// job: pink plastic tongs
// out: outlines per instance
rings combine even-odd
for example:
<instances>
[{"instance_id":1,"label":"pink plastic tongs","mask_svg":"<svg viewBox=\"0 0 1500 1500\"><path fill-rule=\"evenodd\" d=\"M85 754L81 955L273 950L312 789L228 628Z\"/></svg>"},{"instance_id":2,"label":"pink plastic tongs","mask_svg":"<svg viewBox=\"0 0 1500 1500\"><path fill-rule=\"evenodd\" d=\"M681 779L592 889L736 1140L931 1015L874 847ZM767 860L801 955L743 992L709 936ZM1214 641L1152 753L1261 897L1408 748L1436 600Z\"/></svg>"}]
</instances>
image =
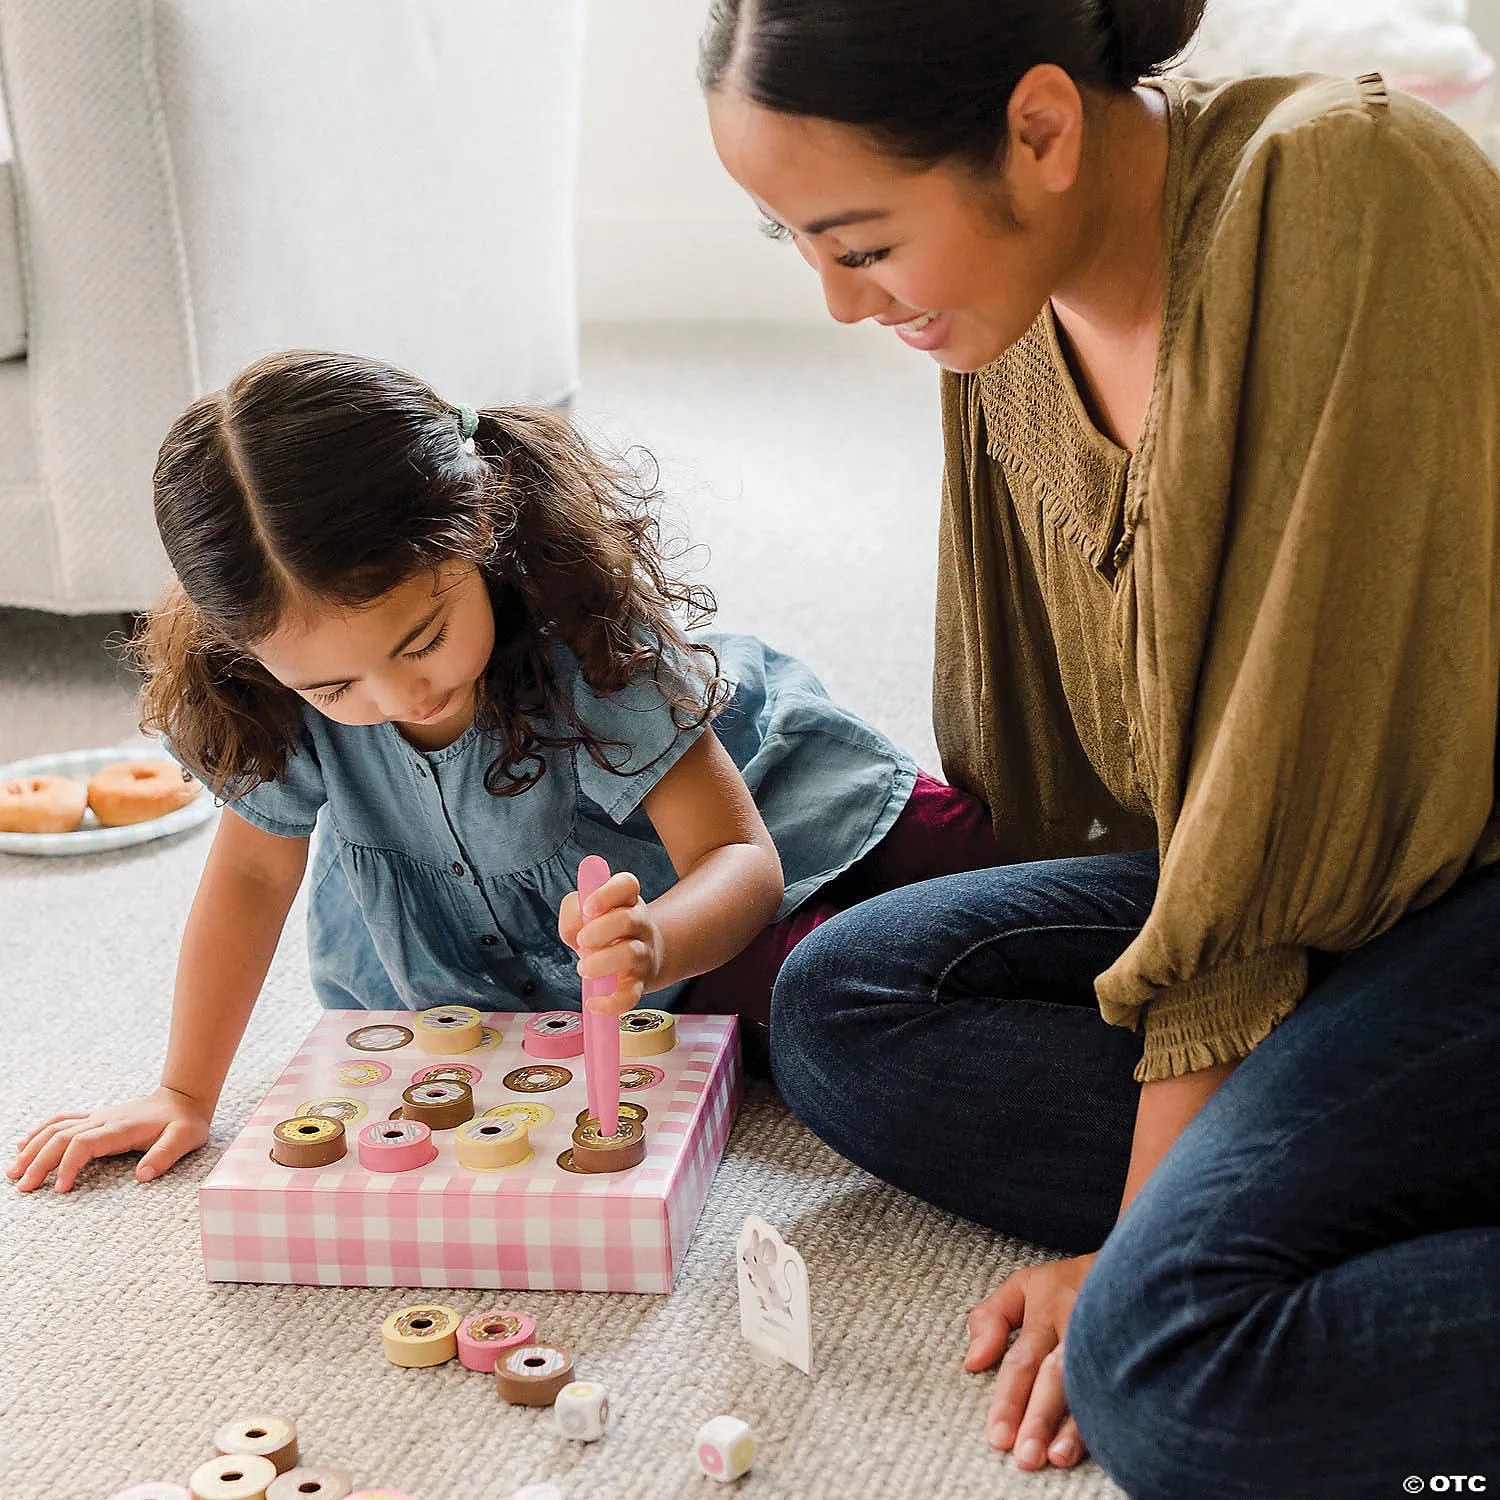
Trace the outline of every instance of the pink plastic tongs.
<instances>
[{"instance_id":1,"label":"pink plastic tongs","mask_svg":"<svg viewBox=\"0 0 1500 1500\"><path fill-rule=\"evenodd\" d=\"M617 985L614 975L582 981L582 1022L588 1111L597 1119L601 1136L614 1137L619 1130L620 1035L619 1018L612 1014L595 1014L587 1003L593 997L611 994ZM611 873L607 862L599 856L589 855L580 863L578 874L578 889L581 917L583 904L606 883Z\"/></svg>"}]
</instances>

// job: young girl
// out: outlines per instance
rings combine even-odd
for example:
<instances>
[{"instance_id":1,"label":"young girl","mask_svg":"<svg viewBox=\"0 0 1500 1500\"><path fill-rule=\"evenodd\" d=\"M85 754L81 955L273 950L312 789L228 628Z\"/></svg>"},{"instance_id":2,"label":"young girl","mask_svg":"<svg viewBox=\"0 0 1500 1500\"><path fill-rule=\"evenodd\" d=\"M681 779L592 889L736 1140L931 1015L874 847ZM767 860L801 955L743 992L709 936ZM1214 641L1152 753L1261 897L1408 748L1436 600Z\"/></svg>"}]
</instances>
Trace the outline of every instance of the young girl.
<instances>
[{"instance_id":1,"label":"young girl","mask_svg":"<svg viewBox=\"0 0 1500 1500\"><path fill-rule=\"evenodd\" d=\"M227 800L184 935L162 1087L144 1100L50 1119L24 1141L9 1175L30 1191L55 1170L63 1192L92 1157L144 1149L136 1176L153 1179L206 1139L216 1101L299 884L309 874L308 944L313 986L324 1006L393 1009L465 1002L485 1010L577 1008L581 977L618 977L609 1008L622 1012L649 992L658 1006L679 1008L695 975L694 1009L765 1019L776 968L799 936L843 905L896 883L987 863L994 857L983 806L926 778L884 737L835 705L802 665L749 637L686 638L671 612L706 619L712 595L671 578L648 492L591 453L563 419L544 410L452 408L417 379L373 360L294 352L261 360L180 417L163 445L155 480L157 524L179 583L137 642L145 683L144 723ZM573 890L582 857L600 853L616 873L581 914Z\"/></svg>"}]
</instances>

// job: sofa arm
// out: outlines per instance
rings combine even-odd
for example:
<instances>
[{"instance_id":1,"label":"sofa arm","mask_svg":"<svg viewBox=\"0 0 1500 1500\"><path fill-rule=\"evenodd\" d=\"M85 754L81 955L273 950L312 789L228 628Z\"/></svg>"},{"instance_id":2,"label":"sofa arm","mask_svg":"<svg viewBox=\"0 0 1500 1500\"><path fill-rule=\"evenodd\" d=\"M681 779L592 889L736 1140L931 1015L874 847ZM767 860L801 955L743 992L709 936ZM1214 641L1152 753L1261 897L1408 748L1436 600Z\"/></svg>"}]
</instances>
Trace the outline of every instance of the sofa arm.
<instances>
[{"instance_id":1,"label":"sofa arm","mask_svg":"<svg viewBox=\"0 0 1500 1500\"><path fill-rule=\"evenodd\" d=\"M27 255L29 362L41 465L53 497L68 609L137 607L154 597L165 575L150 516L149 478L160 437L182 407L260 353L292 346L347 349L388 359L416 371L452 401L562 400L577 379L572 227L583 0L10 0L0 0L0 67L14 135L21 227Z\"/></svg>"}]
</instances>

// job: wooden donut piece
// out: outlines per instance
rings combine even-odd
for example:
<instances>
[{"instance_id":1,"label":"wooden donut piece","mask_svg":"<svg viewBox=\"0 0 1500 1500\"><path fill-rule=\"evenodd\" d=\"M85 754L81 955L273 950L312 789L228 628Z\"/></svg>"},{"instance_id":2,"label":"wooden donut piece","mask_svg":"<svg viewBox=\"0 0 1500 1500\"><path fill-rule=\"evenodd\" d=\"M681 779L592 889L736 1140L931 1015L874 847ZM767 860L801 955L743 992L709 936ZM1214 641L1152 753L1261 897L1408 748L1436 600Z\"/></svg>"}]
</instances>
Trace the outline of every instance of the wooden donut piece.
<instances>
[{"instance_id":1,"label":"wooden donut piece","mask_svg":"<svg viewBox=\"0 0 1500 1500\"><path fill-rule=\"evenodd\" d=\"M435 1366L451 1360L457 1353L456 1335L461 1319L455 1310L444 1305L418 1304L398 1309L385 1319L381 1328L386 1356L392 1363L405 1368L421 1368Z\"/></svg>"},{"instance_id":2,"label":"wooden donut piece","mask_svg":"<svg viewBox=\"0 0 1500 1500\"><path fill-rule=\"evenodd\" d=\"M428 1008L418 1013L412 1025L417 1048L425 1053L450 1055L467 1052L479 1046L483 1039L484 1030L480 1012L472 1007L461 1005L448 1005Z\"/></svg>"},{"instance_id":3,"label":"wooden donut piece","mask_svg":"<svg viewBox=\"0 0 1500 1500\"><path fill-rule=\"evenodd\" d=\"M273 1142L270 1153L271 1159L281 1165L292 1168L314 1168L328 1165L343 1158L346 1153L346 1131L342 1120L319 1116L300 1115L278 1122L273 1129Z\"/></svg>"},{"instance_id":4,"label":"wooden donut piece","mask_svg":"<svg viewBox=\"0 0 1500 1500\"><path fill-rule=\"evenodd\" d=\"M604 1173L622 1171L636 1166L643 1160L645 1152L645 1135L644 1122L628 1118L622 1112L617 1136L606 1137L599 1134L598 1122L591 1117L576 1127L572 1135L571 1154L574 1168L585 1173Z\"/></svg>"},{"instance_id":5,"label":"wooden donut piece","mask_svg":"<svg viewBox=\"0 0 1500 1500\"><path fill-rule=\"evenodd\" d=\"M536 1334L534 1320L525 1314L503 1309L476 1313L465 1319L458 1330L457 1338L460 1362L468 1369L491 1374L499 1358L505 1350L531 1342Z\"/></svg>"},{"instance_id":6,"label":"wooden donut piece","mask_svg":"<svg viewBox=\"0 0 1500 1500\"><path fill-rule=\"evenodd\" d=\"M640 1121L644 1124L649 1114L645 1107L632 1101L621 1100L618 1105L619 1118L623 1120L627 1119ZM586 1108L578 1113L575 1123L580 1126L586 1124L589 1120L594 1118Z\"/></svg>"},{"instance_id":7,"label":"wooden donut piece","mask_svg":"<svg viewBox=\"0 0 1500 1500\"><path fill-rule=\"evenodd\" d=\"M548 1406L553 1404L558 1393L573 1380L573 1359L565 1349L541 1344L524 1344L506 1351L494 1366L498 1394L509 1403L530 1406Z\"/></svg>"},{"instance_id":8,"label":"wooden donut piece","mask_svg":"<svg viewBox=\"0 0 1500 1500\"><path fill-rule=\"evenodd\" d=\"M455 1153L459 1165L470 1170L491 1171L519 1164L529 1159L532 1153L527 1125L521 1120L513 1117L504 1119L490 1118L471 1119L458 1126L455 1135Z\"/></svg>"},{"instance_id":9,"label":"wooden donut piece","mask_svg":"<svg viewBox=\"0 0 1500 1500\"><path fill-rule=\"evenodd\" d=\"M423 1167L437 1156L437 1148L432 1142L430 1128L419 1122L395 1119L385 1121L375 1120L364 1126L357 1137L358 1159L361 1167L371 1172L400 1172Z\"/></svg>"},{"instance_id":10,"label":"wooden donut piece","mask_svg":"<svg viewBox=\"0 0 1500 1500\"><path fill-rule=\"evenodd\" d=\"M656 1009L635 1008L620 1015L620 1051L623 1058L636 1058L657 1055L671 1051L676 1043L675 1018L671 1013Z\"/></svg>"},{"instance_id":11,"label":"wooden donut piece","mask_svg":"<svg viewBox=\"0 0 1500 1500\"><path fill-rule=\"evenodd\" d=\"M425 1124L430 1130L452 1129L471 1119L474 1114L472 1090L468 1084L455 1079L433 1079L408 1086L402 1093L402 1118Z\"/></svg>"},{"instance_id":12,"label":"wooden donut piece","mask_svg":"<svg viewBox=\"0 0 1500 1500\"><path fill-rule=\"evenodd\" d=\"M286 1419L271 1415L256 1414L226 1422L214 1434L215 1451L221 1455L255 1455L269 1459L279 1475L296 1466L298 1459L298 1441L295 1425Z\"/></svg>"},{"instance_id":13,"label":"wooden donut piece","mask_svg":"<svg viewBox=\"0 0 1500 1500\"><path fill-rule=\"evenodd\" d=\"M298 1467L282 1473L266 1490L266 1500L347 1500L352 1486L352 1478L348 1471L338 1468L312 1467Z\"/></svg>"},{"instance_id":14,"label":"wooden donut piece","mask_svg":"<svg viewBox=\"0 0 1500 1500\"><path fill-rule=\"evenodd\" d=\"M523 1050L531 1055L551 1060L563 1059L583 1055L584 1045L581 1013L569 1011L549 1011L532 1016L526 1023L522 1043Z\"/></svg>"},{"instance_id":15,"label":"wooden donut piece","mask_svg":"<svg viewBox=\"0 0 1500 1500\"><path fill-rule=\"evenodd\" d=\"M193 1500L264 1500L267 1487L278 1476L275 1467L268 1458L251 1454L220 1455L199 1466L190 1477L189 1486Z\"/></svg>"},{"instance_id":16,"label":"wooden donut piece","mask_svg":"<svg viewBox=\"0 0 1500 1500\"><path fill-rule=\"evenodd\" d=\"M104 826L122 826L148 821L175 811L193 801L202 785L171 759L123 761L104 767L91 778L87 790L87 803Z\"/></svg>"},{"instance_id":17,"label":"wooden donut piece","mask_svg":"<svg viewBox=\"0 0 1500 1500\"><path fill-rule=\"evenodd\" d=\"M27 775L0 782L0 831L22 833L66 833L78 830L88 806L86 788L69 778L49 775Z\"/></svg>"}]
</instances>

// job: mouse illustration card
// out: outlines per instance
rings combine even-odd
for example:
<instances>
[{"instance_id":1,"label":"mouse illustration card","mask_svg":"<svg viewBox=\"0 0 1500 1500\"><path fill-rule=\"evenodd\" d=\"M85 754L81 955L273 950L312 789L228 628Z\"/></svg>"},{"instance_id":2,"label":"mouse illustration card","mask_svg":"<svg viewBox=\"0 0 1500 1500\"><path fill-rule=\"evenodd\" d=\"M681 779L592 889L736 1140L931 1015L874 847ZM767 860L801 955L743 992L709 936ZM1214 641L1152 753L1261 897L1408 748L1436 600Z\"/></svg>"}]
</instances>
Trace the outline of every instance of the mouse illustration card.
<instances>
[{"instance_id":1,"label":"mouse illustration card","mask_svg":"<svg viewBox=\"0 0 1500 1500\"><path fill-rule=\"evenodd\" d=\"M766 1363L790 1363L810 1376L811 1340L809 1287L804 1257L784 1241L778 1230L754 1215L746 1217L738 1243L737 1265L742 1335Z\"/></svg>"}]
</instances>

